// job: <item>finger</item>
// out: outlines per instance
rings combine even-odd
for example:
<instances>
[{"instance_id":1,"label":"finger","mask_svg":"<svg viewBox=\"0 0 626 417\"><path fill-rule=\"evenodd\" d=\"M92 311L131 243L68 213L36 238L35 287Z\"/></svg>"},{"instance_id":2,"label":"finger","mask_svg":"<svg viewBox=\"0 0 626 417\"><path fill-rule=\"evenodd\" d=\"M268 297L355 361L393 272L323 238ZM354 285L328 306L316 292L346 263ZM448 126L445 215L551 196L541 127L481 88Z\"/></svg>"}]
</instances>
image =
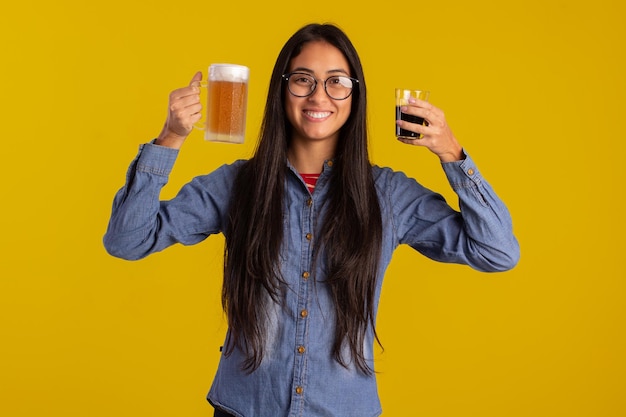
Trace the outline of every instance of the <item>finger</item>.
<instances>
[{"instance_id":1,"label":"finger","mask_svg":"<svg viewBox=\"0 0 626 417\"><path fill-rule=\"evenodd\" d=\"M191 96L195 96L199 97L200 90L198 86L189 86L181 88L175 90L170 93L170 101L173 102Z\"/></svg>"},{"instance_id":2,"label":"finger","mask_svg":"<svg viewBox=\"0 0 626 417\"><path fill-rule=\"evenodd\" d=\"M406 113L420 118L424 120L423 126L436 126L442 127L446 125L446 121L443 112L435 110L430 110L423 108L414 108L411 110L407 110ZM419 126L422 126L420 123Z\"/></svg>"},{"instance_id":3,"label":"finger","mask_svg":"<svg viewBox=\"0 0 626 417\"><path fill-rule=\"evenodd\" d=\"M424 143L423 139L417 138L413 139L406 137L397 137L397 140L401 142L409 145L420 146L425 146L425 141Z\"/></svg>"},{"instance_id":4,"label":"finger","mask_svg":"<svg viewBox=\"0 0 626 417\"><path fill-rule=\"evenodd\" d=\"M433 107L432 104L427 101L420 99L415 98L411 96L408 100L409 105L411 105L417 107L422 107L424 108Z\"/></svg>"},{"instance_id":5,"label":"finger","mask_svg":"<svg viewBox=\"0 0 626 417\"><path fill-rule=\"evenodd\" d=\"M401 111L409 114L421 117L427 120L431 124L434 122L438 122L445 123L445 116L443 111L429 102L422 100L411 98L408 105L403 107Z\"/></svg>"},{"instance_id":6,"label":"finger","mask_svg":"<svg viewBox=\"0 0 626 417\"><path fill-rule=\"evenodd\" d=\"M196 103L187 107L186 109L188 113L189 114L194 116L197 115L198 115L199 118L201 116L202 108L202 104L198 102L199 103Z\"/></svg>"},{"instance_id":7,"label":"finger","mask_svg":"<svg viewBox=\"0 0 626 417\"><path fill-rule=\"evenodd\" d=\"M424 135L428 126L427 122L425 120L426 125L425 125L418 123L414 123L404 120L396 120L396 123L400 128L417 134L417 136Z\"/></svg>"},{"instance_id":8,"label":"finger","mask_svg":"<svg viewBox=\"0 0 626 417\"><path fill-rule=\"evenodd\" d=\"M202 79L202 73L201 71L197 71L192 78L189 85L192 86L199 86L199 84Z\"/></svg>"},{"instance_id":9,"label":"finger","mask_svg":"<svg viewBox=\"0 0 626 417\"><path fill-rule=\"evenodd\" d=\"M179 97L172 102L172 106L178 108L184 108L195 104L200 102L200 98L199 94L189 94L191 95L187 95Z\"/></svg>"},{"instance_id":10,"label":"finger","mask_svg":"<svg viewBox=\"0 0 626 417\"><path fill-rule=\"evenodd\" d=\"M171 115L174 121L179 121L183 123L191 117L195 117L196 115L201 116L202 106L200 103L197 103L192 105L184 107L172 107L171 111Z\"/></svg>"},{"instance_id":11,"label":"finger","mask_svg":"<svg viewBox=\"0 0 626 417\"><path fill-rule=\"evenodd\" d=\"M197 112L190 115L189 121L191 124L195 124L201 120L202 116L201 112Z\"/></svg>"}]
</instances>

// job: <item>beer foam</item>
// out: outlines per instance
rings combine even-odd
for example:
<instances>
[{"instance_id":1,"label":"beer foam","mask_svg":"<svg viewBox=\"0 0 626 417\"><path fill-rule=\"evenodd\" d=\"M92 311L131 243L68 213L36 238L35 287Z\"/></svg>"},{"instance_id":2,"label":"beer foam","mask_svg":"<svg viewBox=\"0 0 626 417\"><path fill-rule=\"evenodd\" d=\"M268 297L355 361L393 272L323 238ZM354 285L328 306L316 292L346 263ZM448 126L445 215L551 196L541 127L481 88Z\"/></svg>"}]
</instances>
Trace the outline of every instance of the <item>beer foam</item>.
<instances>
[{"instance_id":1,"label":"beer foam","mask_svg":"<svg viewBox=\"0 0 626 417\"><path fill-rule=\"evenodd\" d=\"M245 66L232 64L211 64L209 71L209 80L219 81L236 82L247 82L249 77L249 68Z\"/></svg>"}]
</instances>

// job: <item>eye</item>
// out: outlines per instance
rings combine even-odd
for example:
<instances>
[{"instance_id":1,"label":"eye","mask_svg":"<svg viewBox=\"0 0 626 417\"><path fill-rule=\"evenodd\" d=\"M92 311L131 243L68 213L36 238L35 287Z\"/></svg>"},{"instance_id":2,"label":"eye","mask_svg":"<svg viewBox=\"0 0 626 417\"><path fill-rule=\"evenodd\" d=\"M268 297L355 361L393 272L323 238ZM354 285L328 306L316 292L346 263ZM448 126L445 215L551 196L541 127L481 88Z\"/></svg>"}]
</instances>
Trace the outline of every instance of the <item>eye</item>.
<instances>
[{"instance_id":1,"label":"eye","mask_svg":"<svg viewBox=\"0 0 626 417\"><path fill-rule=\"evenodd\" d=\"M330 87L343 88L352 88L353 84L352 80L348 77L342 76L332 76L334 77L330 77L327 81L327 85Z\"/></svg>"},{"instance_id":2,"label":"eye","mask_svg":"<svg viewBox=\"0 0 626 417\"><path fill-rule=\"evenodd\" d=\"M292 82L293 82L299 85L305 86L309 86L314 84L314 79L311 77L305 74L293 74L291 77Z\"/></svg>"}]
</instances>

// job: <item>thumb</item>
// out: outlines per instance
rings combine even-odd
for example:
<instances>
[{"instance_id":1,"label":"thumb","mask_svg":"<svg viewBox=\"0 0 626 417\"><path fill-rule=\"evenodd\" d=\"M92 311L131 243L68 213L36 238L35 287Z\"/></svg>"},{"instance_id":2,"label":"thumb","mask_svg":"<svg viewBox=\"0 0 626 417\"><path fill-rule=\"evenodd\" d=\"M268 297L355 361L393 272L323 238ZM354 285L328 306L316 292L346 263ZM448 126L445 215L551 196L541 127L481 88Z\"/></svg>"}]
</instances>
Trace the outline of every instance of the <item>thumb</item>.
<instances>
[{"instance_id":1,"label":"thumb","mask_svg":"<svg viewBox=\"0 0 626 417\"><path fill-rule=\"evenodd\" d=\"M198 72L197 71L191 80L190 85L191 87L202 80L202 73L203 72L199 71Z\"/></svg>"}]
</instances>

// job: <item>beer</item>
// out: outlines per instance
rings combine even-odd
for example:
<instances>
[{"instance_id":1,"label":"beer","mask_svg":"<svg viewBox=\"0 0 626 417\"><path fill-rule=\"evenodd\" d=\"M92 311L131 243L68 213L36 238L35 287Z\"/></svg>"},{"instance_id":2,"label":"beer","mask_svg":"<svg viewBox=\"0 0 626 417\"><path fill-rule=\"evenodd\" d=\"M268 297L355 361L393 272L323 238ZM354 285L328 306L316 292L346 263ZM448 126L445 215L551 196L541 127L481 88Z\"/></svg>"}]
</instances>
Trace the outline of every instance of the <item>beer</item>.
<instances>
[{"instance_id":1,"label":"beer","mask_svg":"<svg viewBox=\"0 0 626 417\"><path fill-rule=\"evenodd\" d=\"M209 69L209 73L207 101L207 116L205 140L235 143L243 143L245 135L248 81L248 68L243 66L226 64L212 64Z\"/></svg>"}]
</instances>

